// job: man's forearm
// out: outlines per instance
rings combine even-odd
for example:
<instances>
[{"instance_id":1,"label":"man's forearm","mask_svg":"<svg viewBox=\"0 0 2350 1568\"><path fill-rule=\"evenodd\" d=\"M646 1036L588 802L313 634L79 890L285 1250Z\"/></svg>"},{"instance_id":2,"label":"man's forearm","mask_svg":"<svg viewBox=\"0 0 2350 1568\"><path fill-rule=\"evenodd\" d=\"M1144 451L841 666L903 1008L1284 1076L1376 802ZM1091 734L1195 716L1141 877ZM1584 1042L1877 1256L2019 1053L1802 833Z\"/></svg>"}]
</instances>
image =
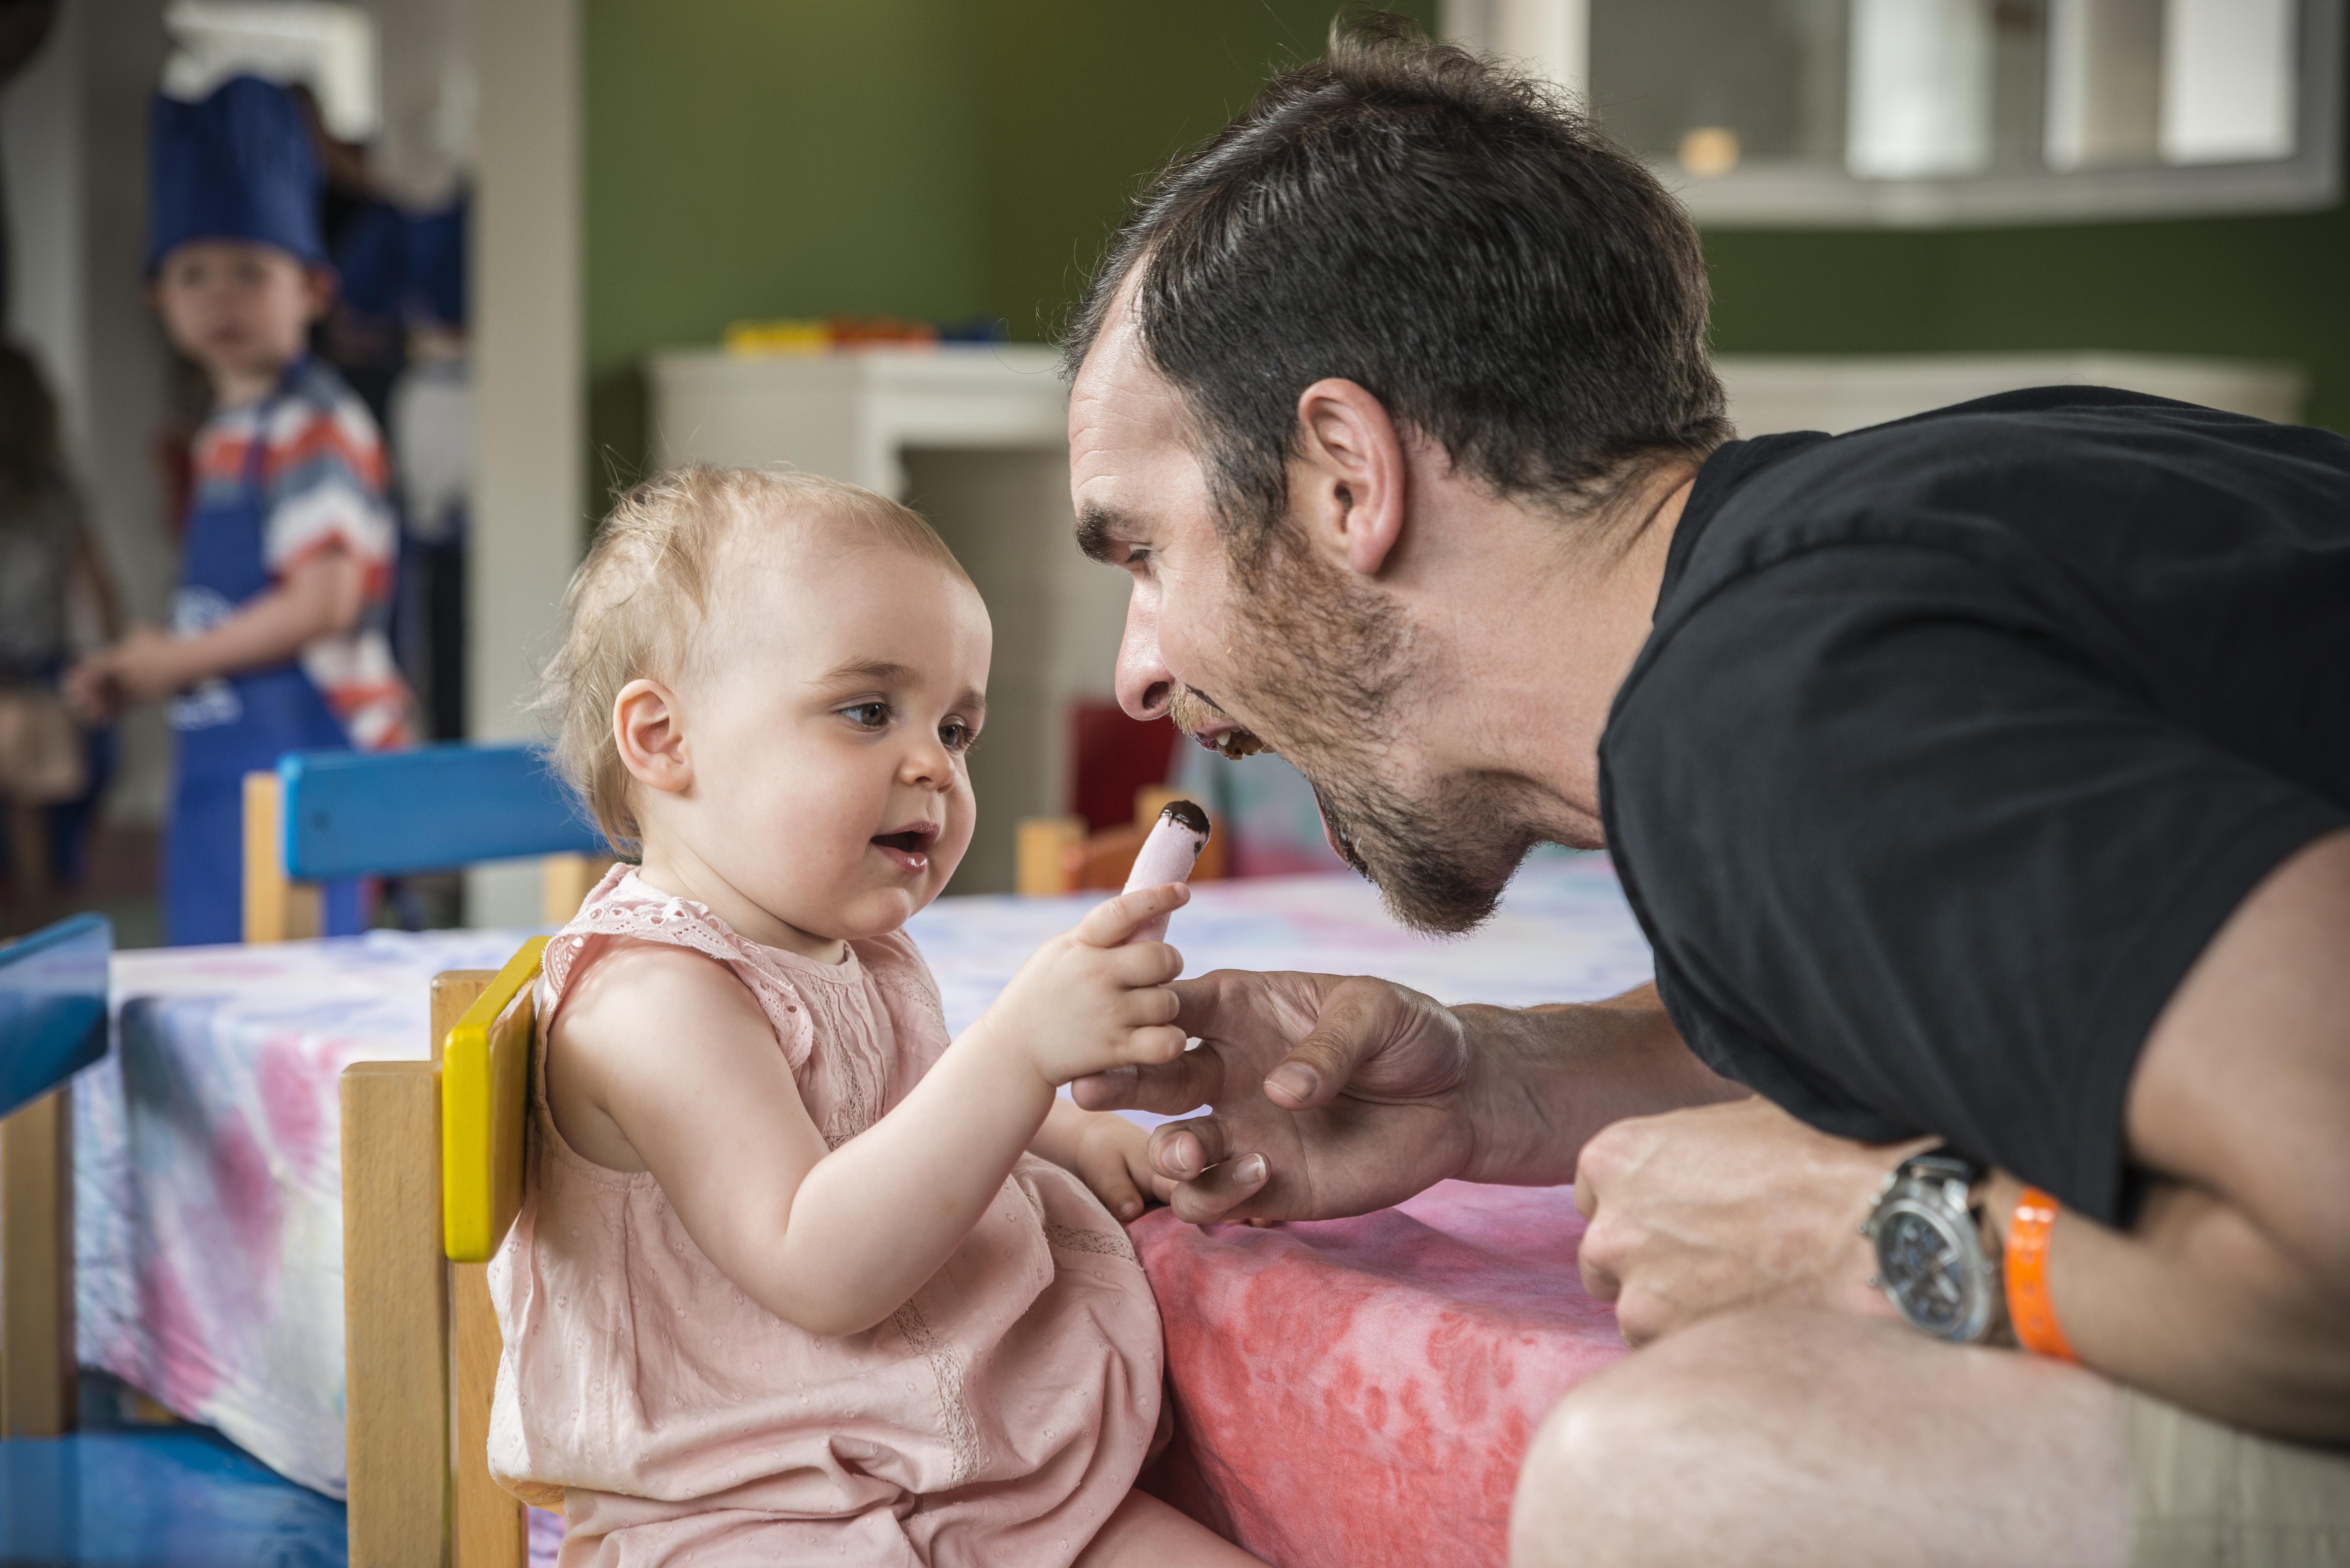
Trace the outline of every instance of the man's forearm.
<instances>
[{"instance_id":1,"label":"man's forearm","mask_svg":"<svg viewBox=\"0 0 2350 1568\"><path fill-rule=\"evenodd\" d=\"M2217 1419L2283 1436L2337 1442L2350 1438L2350 1304L2336 1300L2252 1220L2223 1199L2183 1184L2160 1180L2150 1189L2137 1221L2128 1232L2113 1231L2069 1211L2061 1215L2049 1244L2050 1292L2060 1322L2083 1363L2119 1382ZM2022 1185L2000 1172L1986 1186L1984 1210L2003 1236Z\"/></svg>"},{"instance_id":2,"label":"man's forearm","mask_svg":"<svg viewBox=\"0 0 2350 1568\"><path fill-rule=\"evenodd\" d=\"M1463 1179L1506 1185L1559 1185L1573 1180L1582 1144L1602 1128L1622 1118L1745 1097L1750 1090L1715 1074L1690 1050L1665 1012L1652 983L1602 1002L1513 1009L1466 1004L1453 1009L1470 1035L1477 1074L1471 1102L1476 1147Z\"/></svg>"}]
</instances>

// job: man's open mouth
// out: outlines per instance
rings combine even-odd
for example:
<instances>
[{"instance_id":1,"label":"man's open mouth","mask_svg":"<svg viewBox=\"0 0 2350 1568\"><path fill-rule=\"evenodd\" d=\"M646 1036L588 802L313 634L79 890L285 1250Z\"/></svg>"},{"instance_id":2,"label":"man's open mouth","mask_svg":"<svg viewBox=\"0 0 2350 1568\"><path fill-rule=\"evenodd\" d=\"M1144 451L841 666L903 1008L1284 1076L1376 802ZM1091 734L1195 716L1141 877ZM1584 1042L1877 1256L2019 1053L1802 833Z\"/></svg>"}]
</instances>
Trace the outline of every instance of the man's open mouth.
<instances>
[{"instance_id":1,"label":"man's open mouth","mask_svg":"<svg viewBox=\"0 0 2350 1568\"><path fill-rule=\"evenodd\" d=\"M889 858L904 869L914 871L927 870L929 865L928 849L939 836L939 827L921 823L875 836L869 841Z\"/></svg>"},{"instance_id":2,"label":"man's open mouth","mask_svg":"<svg viewBox=\"0 0 2350 1568\"><path fill-rule=\"evenodd\" d=\"M1235 760L1270 750L1261 739L1248 730L1234 728L1195 733L1192 737L1199 745L1219 753L1227 758Z\"/></svg>"}]
</instances>

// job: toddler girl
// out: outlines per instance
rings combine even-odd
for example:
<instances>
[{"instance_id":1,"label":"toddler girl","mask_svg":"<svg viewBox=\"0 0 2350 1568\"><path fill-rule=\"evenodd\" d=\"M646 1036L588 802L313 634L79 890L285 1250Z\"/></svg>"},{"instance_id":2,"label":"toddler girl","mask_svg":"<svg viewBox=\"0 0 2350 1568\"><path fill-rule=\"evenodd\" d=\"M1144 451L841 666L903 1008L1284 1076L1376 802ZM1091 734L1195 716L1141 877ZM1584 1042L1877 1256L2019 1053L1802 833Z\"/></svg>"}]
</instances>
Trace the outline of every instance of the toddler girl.
<instances>
[{"instance_id":1,"label":"toddler girl","mask_svg":"<svg viewBox=\"0 0 2350 1568\"><path fill-rule=\"evenodd\" d=\"M1073 1076L1177 1054L1172 948L1125 939L1188 897L1180 884L1112 898L1034 956L983 1018L950 1044L933 981L901 926L940 892L971 840L975 813L964 757L982 729L992 631L983 602L941 541L912 513L865 490L809 476L697 469L642 483L614 511L570 588L567 640L548 673L561 760L608 836L640 847L640 865L616 867L546 951L532 1187L491 1274L504 1340L490 1443L492 1469L522 1496L568 1513L563 1567L828 1563L868 1564L1249 1563L1255 1561L1131 1485L1163 1424L1159 1321L1118 1221L1139 1214L1149 1174L1139 1128L1055 1097Z\"/></svg>"}]
</instances>

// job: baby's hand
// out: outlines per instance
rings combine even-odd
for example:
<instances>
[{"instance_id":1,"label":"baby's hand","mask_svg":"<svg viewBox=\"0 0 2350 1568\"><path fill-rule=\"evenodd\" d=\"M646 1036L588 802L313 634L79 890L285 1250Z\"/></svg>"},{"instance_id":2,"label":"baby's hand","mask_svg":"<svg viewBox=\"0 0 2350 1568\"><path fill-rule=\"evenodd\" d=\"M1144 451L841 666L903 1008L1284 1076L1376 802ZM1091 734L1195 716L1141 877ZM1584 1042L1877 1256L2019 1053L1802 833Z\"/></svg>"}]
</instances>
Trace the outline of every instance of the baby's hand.
<instances>
[{"instance_id":1,"label":"baby's hand","mask_svg":"<svg viewBox=\"0 0 2350 1568\"><path fill-rule=\"evenodd\" d=\"M980 1023L987 1033L1024 1052L1045 1081L1053 1085L1117 1066L1163 1064L1182 1054L1185 1033L1172 1024L1179 1002L1167 985L1181 972L1182 959L1167 942L1125 943L1141 923L1180 907L1191 896L1187 885L1170 884L1122 895L1097 906L1075 929L1045 943L1023 967Z\"/></svg>"},{"instance_id":2,"label":"baby's hand","mask_svg":"<svg viewBox=\"0 0 2350 1568\"><path fill-rule=\"evenodd\" d=\"M1149 1136L1142 1127L1113 1113L1090 1113L1075 1149L1071 1168L1121 1224L1130 1224L1142 1215L1148 1193L1166 1200L1174 1182L1153 1172L1149 1158Z\"/></svg>"}]
</instances>

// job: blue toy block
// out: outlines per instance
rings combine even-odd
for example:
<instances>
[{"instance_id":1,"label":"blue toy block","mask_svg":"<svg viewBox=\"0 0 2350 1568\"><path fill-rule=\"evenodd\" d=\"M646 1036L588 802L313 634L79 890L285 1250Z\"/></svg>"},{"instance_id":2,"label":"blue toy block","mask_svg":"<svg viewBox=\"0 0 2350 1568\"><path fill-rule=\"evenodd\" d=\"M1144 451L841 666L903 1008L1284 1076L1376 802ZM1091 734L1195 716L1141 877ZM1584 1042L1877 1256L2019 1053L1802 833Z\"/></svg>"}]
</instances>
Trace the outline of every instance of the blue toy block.
<instances>
[{"instance_id":1,"label":"blue toy block","mask_svg":"<svg viewBox=\"0 0 2350 1568\"><path fill-rule=\"evenodd\" d=\"M109 921L101 915L85 914L58 922L0 949L0 1116L45 1095L106 1054L109 965L114 938Z\"/></svg>"},{"instance_id":2,"label":"blue toy block","mask_svg":"<svg viewBox=\"0 0 2350 1568\"><path fill-rule=\"evenodd\" d=\"M316 752L288 753L277 765L284 794L284 863L287 877L305 882L465 867L482 861L565 853L608 853L604 840L542 753L533 747L444 744L390 753Z\"/></svg>"}]
</instances>

